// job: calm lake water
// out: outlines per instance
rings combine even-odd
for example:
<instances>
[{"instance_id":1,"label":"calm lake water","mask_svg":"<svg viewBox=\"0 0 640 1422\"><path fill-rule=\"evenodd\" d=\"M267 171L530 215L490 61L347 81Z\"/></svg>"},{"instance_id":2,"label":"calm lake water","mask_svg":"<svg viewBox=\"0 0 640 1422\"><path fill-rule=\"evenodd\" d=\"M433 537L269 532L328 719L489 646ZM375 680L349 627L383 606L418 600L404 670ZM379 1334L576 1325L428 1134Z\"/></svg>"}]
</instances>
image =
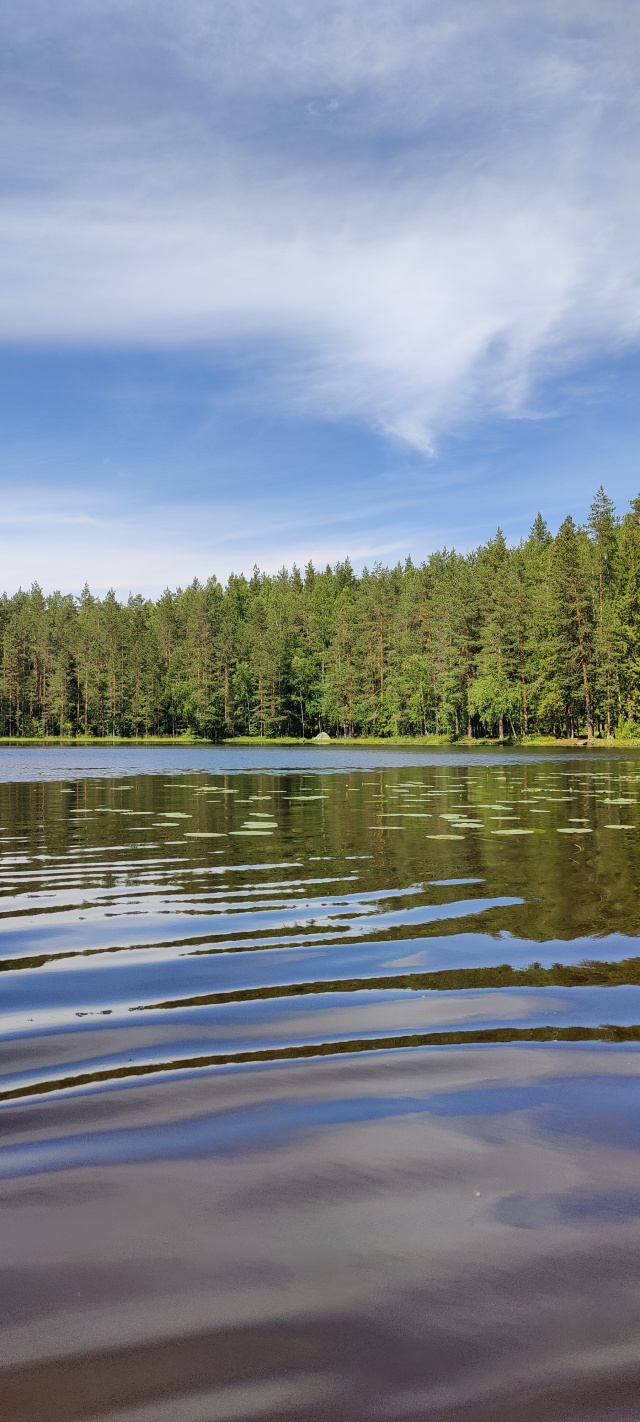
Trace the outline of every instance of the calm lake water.
<instances>
[{"instance_id":1,"label":"calm lake water","mask_svg":"<svg viewBox=\"0 0 640 1422\"><path fill-rule=\"evenodd\" d=\"M9 1422L281 1422L405 1422L426 1418L439 1422L632 1422L640 1413L640 757L630 752L362 751L336 748L0 750L0 1231L0 1415Z\"/></svg>"}]
</instances>

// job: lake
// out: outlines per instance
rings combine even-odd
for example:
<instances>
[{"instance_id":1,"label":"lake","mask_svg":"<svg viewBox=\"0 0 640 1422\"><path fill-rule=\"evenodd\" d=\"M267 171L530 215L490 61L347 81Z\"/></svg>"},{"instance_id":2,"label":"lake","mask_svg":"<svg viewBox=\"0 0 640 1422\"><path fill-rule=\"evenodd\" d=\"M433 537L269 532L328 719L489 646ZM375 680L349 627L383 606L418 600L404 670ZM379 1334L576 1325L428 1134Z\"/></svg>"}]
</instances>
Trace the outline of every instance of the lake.
<instances>
[{"instance_id":1,"label":"lake","mask_svg":"<svg viewBox=\"0 0 640 1422\"><path fill-rule=\"evenodd\" d=\"M97 747L0 749L0 1031L0 1414L10 1422L335 1422L557 1422L633 1422L640 1414L640 754L622 750L367 749L332 747Z\"/></svg>"}]
</instances>

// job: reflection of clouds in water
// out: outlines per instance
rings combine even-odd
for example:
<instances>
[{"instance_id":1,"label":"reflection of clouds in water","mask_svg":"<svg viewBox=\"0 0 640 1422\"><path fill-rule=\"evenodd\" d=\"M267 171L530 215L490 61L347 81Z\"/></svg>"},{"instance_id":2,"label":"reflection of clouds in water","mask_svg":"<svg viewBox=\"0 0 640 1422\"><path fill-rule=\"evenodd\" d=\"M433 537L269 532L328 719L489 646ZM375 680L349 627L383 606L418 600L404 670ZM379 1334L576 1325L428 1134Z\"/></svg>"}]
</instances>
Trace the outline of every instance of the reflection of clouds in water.
<instances>
[{"instance_id":1,"label":"reflection of clouds in water","mask_svg":"<svg viewBox=\"0 0 640 1422\"><path fill-rule=\"evenodd\" d=\"M149 1404L102 1414L94 1422L176 1422L177 1417L183 1422L247 1422L252 1418L263 1419L268 1411L279 1417L293 1414L300 1416L300 1411L316 1405L333 1404L336 1391L335 1377L329 1372L324 1375L314 1374L279 1378L265 1377L253 1384L234 1383L202 1392L190 1390Z\"/></svg>"},{"instance_id":2,"label":"reflection of clouds in water","mask_svg":"<svg viewBox=\"0 0 640 1422\"><path fill-rule=\"evenodd\" d=\"M4 1027L21 1028L3 1041L4 1069L10 1079L60 1082L94 1065L105 1079L6 1110L5 1123L23 1123L0 1150L2 1217L8 1220L3 1302L12 1326L0 1336L3 1359L57 1369L39 1395L57 1395L69 1415L87 1387L86 1413L105 1422L104 1368L122 1405L118 1421L147 1422L151 1384L177 1417L188 1403L268 1415L281 1379L303 1379L303 1392L281 1392L279 1406L324 1422L373 1422L379 1417L456 1419L469 1398L471 1420L592 1416L579 1384L613 1389L637 1343L639 1066L638 1047L555 1044L371 1049L370 1037L509 1023L566 1025L640 1022L638 969L616 961L635 951L636 879L633 840L580 846L590 871L566 873L578 853L561 835L513 842L470 833L459 844L427 844L420 819L403 819L403 833L376 845L362 824L373 812L350 802L337 748L322 780L323 802L277 806L290 838L261 849L227 841L222 864L211 845L185 839L177 850L109 846L145 812L204 834L265 819L249 796L306 790L301 779L273 780L275 748L252 779L237 777L238 797L207 796L233 765L256 767L256 753L194 750L220 772L206 778L184 753L193 781L132 777L125 816L78 811L123 808L111 785L93 774L70 785L0 786L0 818L11 833L34 823L50 857L4 865L5 952L44 953L3 978ZM446 776L454 772L468 812L474 795L495 803L493 768L471 794L460 757L453 772L444 758L419 760L424 785L439 783L440 810L451 813ZM357 1037L366 1051L239 1065L243 1047L312 1050L330 1037L338 1048ZM596 971L616 986L574 987L583 971L508 981L513 966L575 964L588 957L607 963ZM222 1048L236 1055L234 1064L170 1075L166 1063ZM108 1079L117 1062L161 1068L152 1079ZM424 990L419 973L452 969L448 991ZM158 769L158 755L122 749L121 764ZM537 766L514 761L513 787L539 774ZM559 1389L552 1409L536 1392L542 1381ZM554 823L568 823L564 801L548 809ZM397 771L386 768L379 781L393 788ZM50 950L80 955L48 962Z\"/></svg>"},{"instance_id":3,"label":"reflection of clouds in water","mask_svg":"<svg viewBox=\"0 0 640 1422\"><path fill-rule=\"evenodd\" d=\"M583 1192L556 1194L530 1194L508 1195L498 1200L495 1209L495 1218L501 1223L518 1228L533 1229L570 1225L578 1226L585 1223L604 1226L617 1223L626 1223L640 1217L640 1193L604 1192L598 1194Z\"/></svg>"},{"instance_id":4,"label":"reflection of clouds in water","mask_svg":"<svg viewBox=\"0 0 640 1422\"><path fill-rule=\"evenodd\" d=\"M487 989L451 994L445 992L406 994L404 1000L390 993L378 994L372 989L360 994L356 991L341 996L335 995L328 1006L329 993L303 1005L301 999L290 998L256 1004L260 1012L247 1012L244 1040L253 1038L262 1044L280 1038L281 1042L330 1041L337 1037L353 1038L452 1027L464 1028L476 1024L496 1026L517 1022L541 1024L571 1014L572 1022L594 1012L600 1021L597 1006L585 1015L581 1005L573 1009L572 998L507 992L493 993ZM239 1036L239 1022L225 1026L223 1011L219 1011L214 1034L227 1043ZM637 992L636 1012L640 1012L640 988ZM238 1019L243 1015L236 1008L231 1015Z\"/></svg>"},{"instance_id":5,"label":"reflection of clouds in water","mask_svg":"<svg viewBox=\"0 0 640 1422\"><path fill-rule=\"evenodd\" d=\"M96 1348L115 1377L138 1377L138 1406L152 1377L163 1378L163 1398L184 1396L181 1368L188 1366L192 1392L229 1386L217 1370L228 1356L236 1377L255 1388L289 1372L300 1377L302 1356L327 1389L312 1414L323 1422L336 1416L335 1386L343 1418L424 1417L424 1407L450 1409L489 1398L495 1416L523 1406L522 1388L558 1383L562 1417L589 1416L576 1387L582 1376L614 1386L617 1369L627 1367L638 1328L633 1302L640 1261L634 1221L617 1223L616 1203L637 1201L637 1154L546 1132L546 1105L583 1098L584 1112L616 1109L625 1075L638 1070L636 1053L523 1047L482 1050L423 1051L221 1074L207 1081L178 1082L104 1098L104 1166L87 1173L91 1144L84 1133L86 1102L50 1103L47 1131L61 1143L77 1130L78 1154L64 1180L84 1187L70 1212L58 1173L39 1177L37 1217L84 1279L82 1300L45 1294L38 1321L14 1327L2 1350L7 1362L57 1356L58 1388L78 1386L69 1357ZM519 1229L495 1213L535 1197L583 1201L583 1215L559 1230L556 1219ZM121 1119L131 1122L128 1150L109 1161L115 1101ZM157 1155L134 1164L147 1130L160 1132ZM27 1235L13 1235L12 1259L19 1268L29 1249ZM158 1240L171 1240L170 1256L158 1271ZM599 1197L609 1201L609 1219L596 1217ZM193 1107L203 1112L199 1154ZM237 1148L218 1154L226 1132ZM25 1271L25 1288L40 1285Z\"/></svg>"}]
</instances>

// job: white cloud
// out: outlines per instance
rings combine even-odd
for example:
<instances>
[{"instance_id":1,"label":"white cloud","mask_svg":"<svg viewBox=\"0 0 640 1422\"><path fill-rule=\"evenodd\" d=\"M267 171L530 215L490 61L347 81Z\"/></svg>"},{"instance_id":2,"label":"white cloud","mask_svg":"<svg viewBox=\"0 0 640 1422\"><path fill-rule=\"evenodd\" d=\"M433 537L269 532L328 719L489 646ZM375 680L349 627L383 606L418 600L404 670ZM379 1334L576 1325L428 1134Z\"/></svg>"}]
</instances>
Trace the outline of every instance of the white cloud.
<instances>
[{"instance_id":1,"label":"white cloud","mask_svg":"<svg viewBox=\"0 0 640 1422\"><path fill-rule=\"evenodd\" d=\"M566 3L428 3L345 0L337 4L184 1L180 7L131 0L62 4L46 11L33 0L4 18L13 28L12 68L5 104L15 137L0 218L0 328L6 340L154 343L271 343L270 375L252 394L327 416L354 415L425 450L441 430L480 412L527 413L542 379L592 356L637 341L640 330L640 168L632 53L640 18L631 6Z\"/></svg>"}]
</instances>

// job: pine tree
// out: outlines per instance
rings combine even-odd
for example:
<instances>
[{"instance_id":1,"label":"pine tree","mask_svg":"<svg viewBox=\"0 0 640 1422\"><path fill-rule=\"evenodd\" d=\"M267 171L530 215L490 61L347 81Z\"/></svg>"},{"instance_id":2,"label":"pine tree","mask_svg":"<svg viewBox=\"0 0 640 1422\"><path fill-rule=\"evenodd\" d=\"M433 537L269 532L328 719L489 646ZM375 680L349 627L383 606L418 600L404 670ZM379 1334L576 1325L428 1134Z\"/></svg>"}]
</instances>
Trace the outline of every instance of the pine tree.
<instances>
[{"instance_id":1,"label":"pine tree","mask_svg":"<svg viewBox=\"0 0 640 1422\"><path fill-rule=\"evenodd\" d=\"M313 564L268 576L255 567L250 579L231 574L225 588L214 578L163 594L155 603L135 595L122 604L112 590L100 600L86 586L77 600L57 591L46 598L39 586L0 598L0 725L3 735L192 735L215 739L225 735L311 735L324 728L341 735L525 736L533 732L565 735L640 731L640 497L621 520L601 487L594 498L586 529L565 518L555 539L538 513L526 541L510 549L500 530L485 546L463 556L445 548L416 566L409 560L390 569L378 565L357 577L348 559L318 573Z\"/></svg>"}]
</instances>

